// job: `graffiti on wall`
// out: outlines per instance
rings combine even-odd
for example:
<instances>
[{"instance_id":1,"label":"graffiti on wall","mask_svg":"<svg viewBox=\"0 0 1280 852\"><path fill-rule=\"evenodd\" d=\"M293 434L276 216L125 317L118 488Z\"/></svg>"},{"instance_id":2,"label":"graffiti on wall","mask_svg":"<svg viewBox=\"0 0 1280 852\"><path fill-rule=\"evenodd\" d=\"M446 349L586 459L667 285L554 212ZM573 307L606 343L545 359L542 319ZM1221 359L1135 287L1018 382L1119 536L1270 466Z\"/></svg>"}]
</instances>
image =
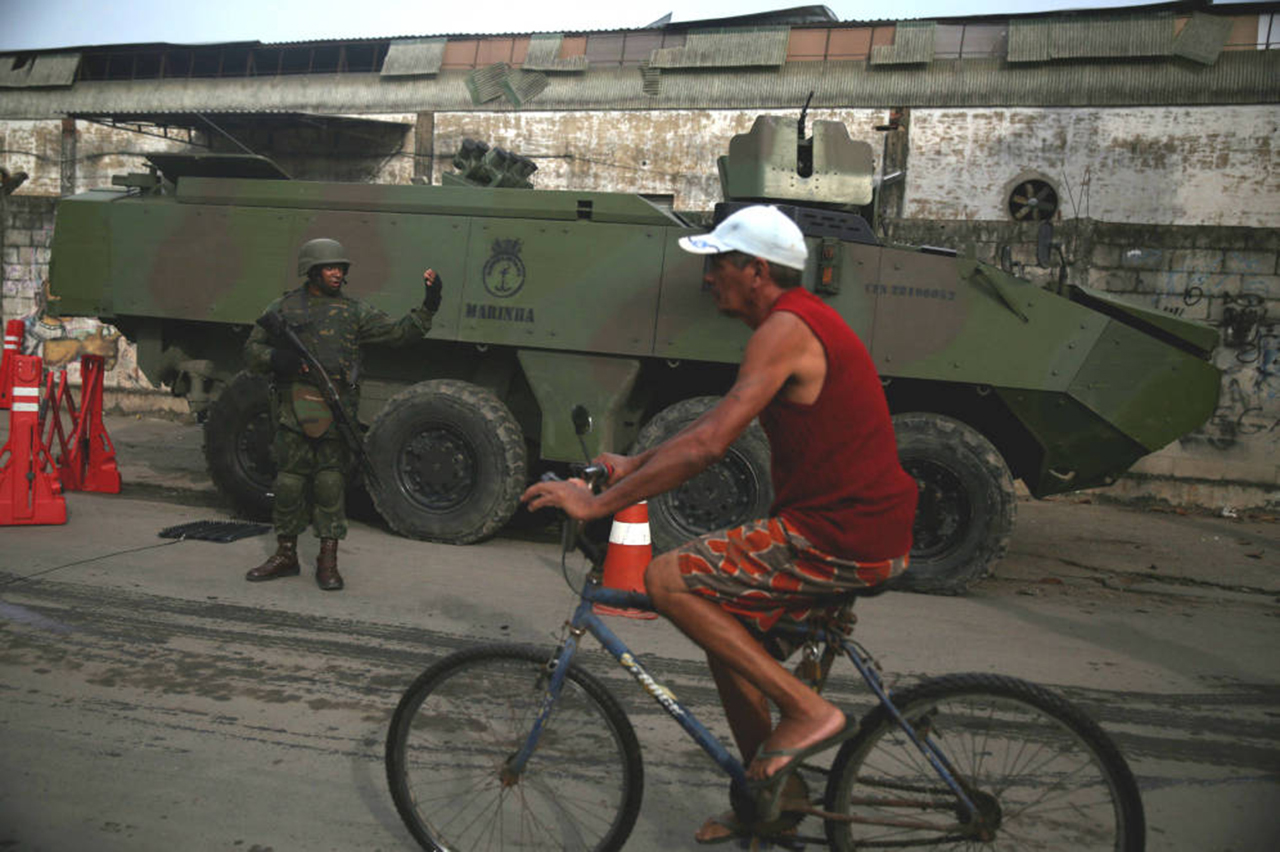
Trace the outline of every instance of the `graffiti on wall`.
<instances>
[{"instance_id":1,"label":"graffiti on wall","mask_svg":"<svg viewBox=\"0 0 1280 852\"><path fill-rule=\"evenodd\" d=\"M1261 441L1273 446L1280 442L1280 327L1274 319L1267 321L1267 305L1255 294L1232 295L1223 295L1222 336L1218 364L1223 371L1223 388L1217 409L1202 429L1183 439L1184 445L1201 441L1219 450L1231 449L1243 440Z\"/></svg>"},{"instance_id":2,"label":"graffiti on wall","mask_svg":"<svg viewBox=\"0 0 1280 852\"><path fill-rule=\"evenodd\" d=\"M1220 343L1214 361L1224 373L1218 408L1202 428L1180 440L1183 448L1208 447L1221 451L1274 452L1280 441L1280 320L1274 304L1275 293L1269 292L1269 264L1265 264L1250 278L1248 259L1239 253L1227 252L1227 264L1237 272L1205 271L1182 269L1153 273L1158 282L1151 297L1153 306L1172 315L1213 323L1220 331ZM1131 250L1125 257L1134 265L1142 261L1159 262L1159 250ZM1151 282L1152 273L1141 276Z\"/></svg>"}]
</instances>

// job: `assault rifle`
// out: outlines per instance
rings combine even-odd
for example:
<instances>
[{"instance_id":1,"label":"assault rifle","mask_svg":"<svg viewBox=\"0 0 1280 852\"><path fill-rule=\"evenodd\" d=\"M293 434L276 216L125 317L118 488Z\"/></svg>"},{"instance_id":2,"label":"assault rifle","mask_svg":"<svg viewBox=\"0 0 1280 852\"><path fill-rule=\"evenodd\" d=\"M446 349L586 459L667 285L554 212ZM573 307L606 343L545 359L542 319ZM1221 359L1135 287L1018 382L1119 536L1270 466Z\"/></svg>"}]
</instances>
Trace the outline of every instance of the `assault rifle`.
<instances>
[{"instance_id":1,"label":"assault rifle","mask_svg":"<svg viewBox=\"0 0 1280 852\"><path fill-rule=\"evenodd\" d=\"M256 320L256 324L263 328L271 337L288 345L301 357L311 376L316 380L320 391L333 415L340 434L358 460L367 483L377 490L381 490L381 482L364 449L359 429L343 407L336 387L320 363L301 341L280 312L268 311Z\"/></svg>"}]
</instances>

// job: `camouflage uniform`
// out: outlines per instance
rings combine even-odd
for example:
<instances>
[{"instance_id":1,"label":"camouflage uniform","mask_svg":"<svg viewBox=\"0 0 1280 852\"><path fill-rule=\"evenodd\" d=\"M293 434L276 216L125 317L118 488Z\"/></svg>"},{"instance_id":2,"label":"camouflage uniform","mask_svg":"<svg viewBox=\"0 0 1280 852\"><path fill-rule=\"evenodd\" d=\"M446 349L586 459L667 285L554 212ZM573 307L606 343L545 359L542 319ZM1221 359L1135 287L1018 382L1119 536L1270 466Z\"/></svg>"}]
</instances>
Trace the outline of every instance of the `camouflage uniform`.
<instances>
[{"instance_id":1,"label":"camouflage uniform","mask_svg":"<svg viewBox=\"0 0 1280 852\"><path fill-rule=\"evenodd\" d=\"M297 536L311 521L320 539L344 539L347 529L344 507L345 473L351 462L350 453L318 392L319 383L304 375L275 381L274 407L276 429L272 447L278 471L274 484L273 522L278 536ZM398 321L392 321L384 312L362 301L343 295L316 295L304 285L272 302L266 311L279 311L309 351L315 356L338 389L343 407L354 423L359 396L360 345L372 343L399 347L422 339L431 327L432 311L420 305ZM271 374L272 342L263 327L255 326L245 346L246 363L251 371Z\"/></svg>"}]
</instances>

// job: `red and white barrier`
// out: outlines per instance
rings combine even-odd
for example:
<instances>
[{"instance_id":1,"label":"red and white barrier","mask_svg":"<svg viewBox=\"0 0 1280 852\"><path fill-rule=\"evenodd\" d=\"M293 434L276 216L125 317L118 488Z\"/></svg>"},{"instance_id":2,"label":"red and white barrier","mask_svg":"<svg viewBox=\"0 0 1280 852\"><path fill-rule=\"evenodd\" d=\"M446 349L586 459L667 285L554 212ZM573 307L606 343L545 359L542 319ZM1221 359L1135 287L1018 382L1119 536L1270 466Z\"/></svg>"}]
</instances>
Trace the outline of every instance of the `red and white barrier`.
<instances>
[{"instance_id":1,"label":"red and white barrier","mask_svg":"<svg viewBox=\"0 0 1280 852\"><path fill-rule=\"evenodd\" d=\"M3 352L0 356L0 409L9 409L11 402L11 389L13 381L13 356L20 354L25 333L25 322L20 319L7 321L5 328Z\"/></svg>"},{"instance_id":2,"label":"red and white barrier","mask_svg":"<svg viewBox=\"0 0 1280 852\"><path fill-rule=\"evenodd\" d=\"M0 452L0 525L35 524L61 524L67 521L66 507L56 467L42 442L39 420L39 397L43 363L41 357L13 355L9 440Z\"/></svg>"},{"instance_id":3,"label":"red and white barrier","mask_svg":"<svg viewBox=\"0 0 1280 852\"><path fill-rule=\"evenodd\" d=\"M121 479L115 459L115 450L102 421L104 360L101 356L85 355L81 359L81 385L80 404L77 410L65 370L56 386L52 372L48 377L46 391L48 403L42 430L45 446L56 451L59 475L64 489L70 491L90 491L104 493L120 493ZM64 410L69 419L69 428L63 429Z\"/></svg>"}]
</instances>

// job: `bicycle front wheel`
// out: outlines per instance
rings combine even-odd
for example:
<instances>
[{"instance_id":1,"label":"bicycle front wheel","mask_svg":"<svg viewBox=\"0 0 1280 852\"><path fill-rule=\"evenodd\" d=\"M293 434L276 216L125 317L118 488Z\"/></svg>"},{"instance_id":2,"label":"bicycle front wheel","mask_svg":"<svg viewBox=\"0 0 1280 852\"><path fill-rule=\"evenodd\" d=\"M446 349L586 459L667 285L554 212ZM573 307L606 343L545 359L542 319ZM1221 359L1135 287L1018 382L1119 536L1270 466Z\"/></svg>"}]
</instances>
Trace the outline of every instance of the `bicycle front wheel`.
<instances>
[{"instance_id":1,"label":"bicycle front wheel","mask_svg":"<svg viewBox=\"0 0 1280 852\"><path fill-rule=\"evenodd\" d=\"M1084 713L1053 692L1019 679L983 674L961 674L932 679L894 694L892 700L918 736L927 737L977 809L977 819L970 819L956 796L882 705L869 712L858 735L843 746L833 765L827 791L827 809L843 818L827 820L826 829L834 850L916 847L997 850L1105 850L1109 852L1141 852L1145 842L1144 816L1136 781L1112 740Z\"/></svg>"},{"instance_id":2,"label":"bicycle front wheel","mask_svg":"<svg viewBox=\"0 0 1280 852\"><path fill-rule=\"evenodd\" d=\"M465 650L448 656L424 672L404 694L393 717L385 749L388 780L396 807L407 827L424 849L472 852L479 850L617 850L624 844L639 812L643 775L638 740L621 707L599 681L575 665L570 668L560 696L522 773L512 776L506 763L523 745L548 693L550 652L518 646L496 645Z\"/></svg>"}]
</instances>

